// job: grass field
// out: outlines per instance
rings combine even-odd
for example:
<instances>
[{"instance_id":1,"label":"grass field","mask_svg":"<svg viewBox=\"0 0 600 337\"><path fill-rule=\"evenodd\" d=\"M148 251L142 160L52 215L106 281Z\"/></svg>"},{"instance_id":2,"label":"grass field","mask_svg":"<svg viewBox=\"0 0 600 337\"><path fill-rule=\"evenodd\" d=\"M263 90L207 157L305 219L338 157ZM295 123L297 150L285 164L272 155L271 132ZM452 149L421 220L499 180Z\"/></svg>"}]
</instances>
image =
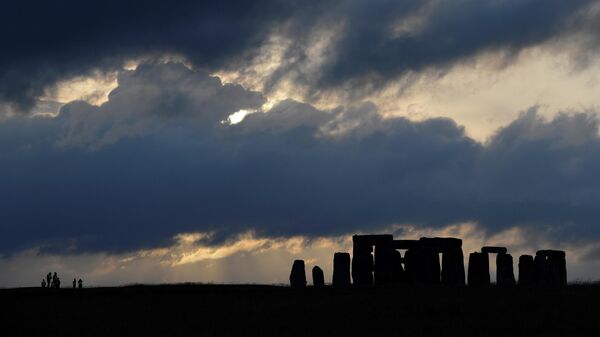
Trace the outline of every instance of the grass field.
<instances>
[{"instance_id":1,"label":"grass field","mask_svg":"<svg viewBox=\"0 0 600 337\"><path fill-rule=\"evenodd\" d=\"M324 289L292 289L288 287L250 285L187 285L173 285L53 290L37 288L6 289L0 290L2 332L0 336L285 336L545 336L600 336L600 285L573 285L560 289L500 289L495 287L483 289L432 287L414 288Z\"/></svg>"}]
</instances>

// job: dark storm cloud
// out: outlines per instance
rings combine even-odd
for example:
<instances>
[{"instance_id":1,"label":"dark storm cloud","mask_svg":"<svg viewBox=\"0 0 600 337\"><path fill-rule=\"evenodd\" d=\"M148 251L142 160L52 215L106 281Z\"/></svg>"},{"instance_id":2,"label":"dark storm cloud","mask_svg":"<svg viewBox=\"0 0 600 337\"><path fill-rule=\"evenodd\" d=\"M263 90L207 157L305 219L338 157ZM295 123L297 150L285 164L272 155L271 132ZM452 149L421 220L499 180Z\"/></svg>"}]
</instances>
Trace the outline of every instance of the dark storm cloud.
<instances>
[{"instance_id":1,"label":"dark storm cloud","mask_svg":"<svg viewBox=\"0 0 600 337\"><path fill-rule=\"evenodd\" d=\"M473 0L451 1L397 1L385 0L372 2L355 2L348 11L348 29L336 47L336 52L339 56L329 66L323 79L328 84L367 76L369 80L385 80L410 70L418 71L430 66L442 67L464 58L473 56L482 51L500 51L509 55L531 46L575 32L581 27L573 21L578 20L573 15L595 1L583 0L568 1L556 0L527 0L487 1ZM403 34L393 37L391 32L393 25L408 22L411 16L421 16L422 23L416 23Z\"/></svg>"},{"instance_id":2,"label":"dark storm cloud","mask_svg":"<svg viewBox=\"0 0 600 337\"><path fill-rule=\"evenodd\" d=\"M271 0L245 1L228 0L224 1L115 1L111 0L84 2L71 0L51 1L5 1L0 6L0 26L2 50L0 54L0 99L28 108L34 98L43 94L44 88L60 79L86 74L95 69L109 69L120 68L127 59L149 55L160 55L174 53L185 55L201 66L208 68L218 67L233 57L241 54L250 46L260 45L268 29L279 20L284 20L296 11L297 3L293 1Z\"/></svg>"},{"instance_id":3,"label":"dark storm cloud","mask_svg":"<svg viewBox=\"0 0 600 337\"><path fill-rule=\"evenodd\" d=\"M358 88L384 82L401 75L408 70L419 70L430 66L443 67L486 50L502 50L512 54L522 48L579 32L597 26L582 18L580 10L597 1L587 0L534 0L394 1L388 0L366 1L295 1L289 0L227 1L163 1L153 0L140 2L104 0L91 3L71 0L53 1L10 1L0 4L0 26L2 49L0 56L0 101L14 105L13 110L28 110L39 96L56 81L74 76L85 75L96 69L105 70L120 68L127 59L175 54L184 56L199 68L213 70L244 66L264 43L266 37L274 31L294 41L285 56L286 60L267 83L268 89L277 86L278 80L292 75L297 82L305 82L312 91L340 86L350 81ZM330 58L316 70L317 76L307 76L305 66L310 59L311 36L341 23L344 27L328 46ZM414 24L416 16L421 22L407 34L394 35L393 27L403 23Z\"/></svg>"},{"instance_id":4,"label":"dark storm cloud","mask_svg":"<svg viewBox=\"0 0 600 337\"><path fill-rule=\"evenodd\" d=\"M450 119L438 118L415 122L402 118L382 119L373 103L321 112L310 105L289 100L279 103L268 112L251 114L241 124L227 125L219 122L238 109L255 109L264 101L258 93L247 91L238 86L224 85L204 72L193 72L180 65L142 65L138 70L121 74L120 85L110 96L110 101L98 108L78 101L64 107L59 118L14 118L0 125L0 246L4 254L33 246L90 251L121 251L166 244L177 233L195 231L217 231L220 240L251 229L265 236L309 235L314 236L378 230L395 223L410 223L420 226L437 227L472 220L491 233L518 225L546 233L557 242L597 240L600 196L600 143L597 119L590 114L561 115L550 121L542 120L533 108L499 131L484 145L467 137L463 129Z\"/></svg>"}]
</instances>

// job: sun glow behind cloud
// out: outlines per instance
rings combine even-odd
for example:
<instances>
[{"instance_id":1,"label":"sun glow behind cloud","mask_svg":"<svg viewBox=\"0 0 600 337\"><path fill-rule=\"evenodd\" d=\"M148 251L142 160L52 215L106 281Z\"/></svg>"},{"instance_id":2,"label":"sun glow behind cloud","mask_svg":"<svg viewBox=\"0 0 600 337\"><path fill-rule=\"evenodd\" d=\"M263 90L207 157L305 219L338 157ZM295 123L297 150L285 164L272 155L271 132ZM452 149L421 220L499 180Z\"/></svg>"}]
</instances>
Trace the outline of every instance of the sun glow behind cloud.
<instances>
[{"instance_id":1,"label":"sun glow behind cloud","mask_svg":"<svg viewBox=\"0 0 600 337\"><path fill-rule=\"evenodd\" d=\"M301 236L283 238L269 238L257 236L254 232L247 232L218 245L206 244L215 233L180 233L173 238L174 242L171 246L122 254L91 253L74 255L40 254L39 249L28 250L10 257L0 258L0 269L6 271L0 275L0 286L36 286L38 280L49 271L56 271L66 279L83 276L87 285L95 286L124 284L137 282L148 283L182 282L251 283L265 283L272 284L287 283L292 261L296 259L305 259L306 271L310 284L310 269L317 264L325 271L326 283L331 281L333 253L340 251L352 252L352 233L334 237L309 238ZM550 243L541 236L516 227L489 236L474 223L465 223L438 229L419 228L411 225L395 225L380 231L394 234L395 238L416 239L425 236L462 237L465 262L467 266L469 253L478 250L485 245L507 246L516 262L520 254L535 254L535 250L547 248ZM578 246L552 247L566 249L569 267L569 281L596 279L600 274L590 274L590 270L600 266L600 261L586 257L598 249L596 244ZM496 272L493 261L490 265L493 279ZM28 265L27 270L19 267L23 265ZM514 272L518 277L518 267Z\"/></svg>"}]
</instances>

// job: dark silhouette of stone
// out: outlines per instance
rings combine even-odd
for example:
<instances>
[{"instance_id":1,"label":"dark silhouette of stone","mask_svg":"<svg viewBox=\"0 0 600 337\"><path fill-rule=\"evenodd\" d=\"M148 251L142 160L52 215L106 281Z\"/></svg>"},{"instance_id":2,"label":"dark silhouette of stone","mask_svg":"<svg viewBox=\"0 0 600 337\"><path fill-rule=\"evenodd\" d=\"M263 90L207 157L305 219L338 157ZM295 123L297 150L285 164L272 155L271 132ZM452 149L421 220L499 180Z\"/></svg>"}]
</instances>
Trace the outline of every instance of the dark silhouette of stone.
<instances>
[{"instance_id":1,"label":"dark silhouette of stone","mask_svg":"<svg viewBox=\"0 0 600 337\"><path fill-rule=\"evenodd\" d=\"M439 284L441 280L440 278L441 274L441 268L440 264L438 251L434 248L427 248L421 248L422 258L421 263L421 275L420 280L422 284Z\"/></svg>"},{"instance_id":2,"label":"dark silhouette of stone","mask_svg":"<svg viewBox=\"0 0 600 337\"><path fill-rule=\"evenodd\" d=\"M373 252L372 243L363 236L353 235L353 248L352 271L352 278L355 286L373 286L373 279L374 261L372 253Z\"/></svg>"},{"instance_id":3,"label":"dark silhouette of stone","mask_svg":"<svg viewBox=\"0 0 600 337\"><path fill-rule=\"evenodd\" d=\"M369 286L374 283L379 285L392 284L394 281L394 254L393 235L353 235L353 249L352 276L356 286ZM373 252L373 246L375 247L374 258L371 253Z\"/></svg>"},{"instance_id":4,"label":"dark silhouette of stone","mask_svg":"<svg viewBox=\"0 0 600 337\"><path fill-rule=\"evenodd\" d=\"M534 259L534 284L537 285L542 285L546 284L547 280L547 275L546 277L547 271L546 272L547 267L547 263L546 258L547 257L536 254L535 258Z\"/></svg>"},{"instance_id":5,"label":"dark silhouette of stone","mask_svg":"<svg viewBox=\"0 0 600 337\"><path fill-rule=\"evenodd\" d=\"M77 282L75 278L74 278L72 282L72 288L75 289L76 289Z\"/></svg>"},{"instance_id":6,"label":"dark silhouette of stone","mask_svg":"<svg viewBox=\"0 0 600 337\"><path fill-rule=\"evenodd\" d=\"M431 248L422 247L420 248L407 250L404 260L405 262L407 277L410 283L417 285L425 285L440 284L440 270L439 255L435 249Z\"/></svg>"},{"instance_id":7,"label":"dark silhouette of stone","mask_svg":"<svg viewBox=\"0 0 600 337\"><path fill-rule=\"evenodd\" d=\"M489 262L489 257L488 253L482 253L474 252L469 255L468 270L468 285L470 286L479 287L488 286L490 285Z\"/></svg>"},{"instance_id":8,"label":"dark silhouette of stone","mask_svg":"<svg viewBox=\"0 0 600 337\"><path fill-rule=\"evenodd\" d=\"M535 261L534 283L540 285L559 286L563 286L567 284L566 259L566 255L564 251L552 250L541 250L536 253Z\"/></svg>"},{"instance_id":9,"label":"dark silhouette of stone","mask_svg":"<svg viewBox=\"0 0 600 337\"><path fill-rule=\"evenodd\" d=\"M465 270L461 239L437 237L414 240L393 240L392 235L353 235L352 278L356 286L384 285L406 283L421 285L442 283L446 285L465 286ZM536 253L535 260L530 256L524 256L519 259L519 284L544 284L561 285L566 284L566 256L563 251L543 250ZM512 286L516 284L513 259L506 247L486 246L480 251L469 255L468 283L472 286L490 286L489 254L496 254L496 282L498 286ZM401 249L406 251L402 257ZM441 254L441 267L439 254ZM339 285L348 283L344 281Z\"/></svg>"},{"instance_id":10,"label":"dark silhouette of stone","mask_svg":"<svg viewBox=\"0 0 600 337\"><path fill-rule=\"evenodd\" d=\"M496 282L498 286L505 287L512 286L516 285L515 276L514 278L513 259L510 254L502 253L501 254L497 254L496 259L497 270L496 273Z\"/></svg>"},{"instance_id":11,"label":"dark silhouette of stone","mask_svg":"<svg viewBox=\"0 0 600 337\"><path fill-rule=\"evenodd\" d=\"M394 250L394 259L393 263L394 267L393 280L394 284L402 284L407 283L407 280L406 273L402 265L403 261L400 251Z\"/></svg>"},{"instance_id":12,"label":"dark silhouette of stone","mask_svg":"<svg viewBox=\"0 0 600 337\"><path fill-rule=\"evenodd\" d=\"M442 254L442 276L441 280L442 284L450 285L463 286L465 285L465 279L464 258L462 248L456 248L450 249Z\"/></svg>"},{"instance_id":13,"label":"dark silhouette of stone","mask_svg":"<svg viewBox=\"0 0 600 337\"><path fill-rule=\"evenodd\" d=\"M518 284L521 286L530 286L534 284L534 270L535 266L533 257L530 255L521 255L519 258L519 280Z\"/></svg>"},{"instance_id":14,"label":"dark silhouette of stone","mask_svg":"<svg viewBox=\"0 0 600 337\"><path fill-rule=\"evenodd\" d=\"M81 289L82 289L83 285L83 282L81 278L78 280L78 288Z\"/></svg>"},{"instance_id":15,"label":"dark silhouette of stone","mask_svg":"<svg viewBox=\"0 0 600 337\"><path fill-rule=\"evenodd\" d=\"M393 239L391 235L389 235L382 239L377 242L375 246L374 276L374 283L377 285L383 285L392 284L394 280L393 273L394 275L394 258Z\"/></svg>"},{"instance_id":16,"label":"dark silhouette of stone","mask_svg":"<svg viewBox=\"0 0 600 337\"><path fill-rule=\"evenodd\" d=\"M46 276L46 281L47 281L46 283L48 288L51 288L52 286L52 274L50 271Z\"/></svg>"},{"instance_id":17,"label":"dark silhouette of stone","mask_svg":"<svg viewBox=\"0 0 600 337\"><path fill-rule=\"evenodd\" d=\"M289 278L291 287L300 288L301 288L306 286L306 282L305 265L303 260L295 260L292 267L291 273Z\"/></svg>"},{"instance_id":18,"label":"dark silhouette of stone","mask_svg":"<svg viewBox=\"0 0 600 337\"><path fill-rule=\"evenodd\" d=\"M422 247L430 248L435 249L438 253L442 253L453 249L462 248L462 240L455 238L444 238L440 237L428 238L424 237L419 240Z\"/></svg>"},{"instance_id":19,"label":"dark silhouette of stone","mask_svg":"<svg viewBox=\"0 0 600 337\"><path fill-rule=\"evenodd\" d=\"M505 247L488 246L484 246L481 250L482 253L495 254L506 254L507 252L507 248Z\"/></svg>"},{"instance_id":20,"label":"dark silhouette of stone","mask_svg":"<svg viewBox=\"0 0 600 337\"><path fill-rule=\"evenodd\" d=\"M312 274L313 284L314 287L324 287L325 284L324 279L324 274L322 269L318 266L314 266L312 270Z\"/></svg>"},{"instance_id":21,"label":"dark silhouette of stone","mask_svg":"<svg viewBox=\"0 0 600 337\"><path fill-rule=\"evenodd\" d=\"M334 254L334 261L332 285L335 287L348 287L351 285L350 274L350 254L348 253L339 252Z\"/></svg>"},{"instance_id":22,"label":"dark silhouette of stone","mask_svg":"<svg viewBox=\"0 0 600 337\"><path fill-rule=\"evenodd\" d=\"M419 284L418 269L420 263L419 254L420 248L411 248L406 251L404 257L404 262L406 279L409 284Z\"/></svg>"},{"instance_id":23,"label":"dark silhouette of stone","mask_svg":"<svg viewBox=\"0 0 600 337\"><path fill-rule=\"evenodd\" d=\"M420 248L422 243L418 240L393 240L392 244L394 249L413 249Z\"/></svg>"},{"instance_id":24,"label":"dark silhouette of stone","mask_svg":"<svg viewBox=\"0 0 600 337\"><path fill-rule=\"evenodd\" d=\"M436 284L441 283L449 285L457 285L461 286L465 284L465 278L464 261L462 249L462 240L455 238L447 238L435 237L433 238L421 238L419 241L421 245L421 253L422 259L420 263L424 265L416 269L421 269L419 278L419 282L427 284ZM439 262L439 253L442 253L442 264L441 269ZM440 278L440 270L441 272L441 281Z\"/></svg>"}]
</instances>

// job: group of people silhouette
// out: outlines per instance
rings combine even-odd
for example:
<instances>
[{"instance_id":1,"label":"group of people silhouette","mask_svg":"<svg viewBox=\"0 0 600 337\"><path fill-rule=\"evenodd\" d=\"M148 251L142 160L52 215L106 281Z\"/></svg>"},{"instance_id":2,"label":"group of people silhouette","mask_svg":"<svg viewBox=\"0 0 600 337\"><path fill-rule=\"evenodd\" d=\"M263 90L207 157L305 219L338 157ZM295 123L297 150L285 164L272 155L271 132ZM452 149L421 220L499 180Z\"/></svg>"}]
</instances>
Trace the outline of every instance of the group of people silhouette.
<instances>
[{"instance_id":1,"label":"group of people silhouette","mask_svg":"<svg viewBox=\"0 0 600 337\"><path fill-rule=\"evenodd\" d=\"M56 272L52 273L53 272L49 272L46 276L46 278L43 278L41 283L41 287L44 288L52 288L56 289L60 288L61 282ZM79 289L83 288L83 282L81 278L77 281L75 277L72 282L72 289L79 288Z\"/></svg>"}]
</instances>

